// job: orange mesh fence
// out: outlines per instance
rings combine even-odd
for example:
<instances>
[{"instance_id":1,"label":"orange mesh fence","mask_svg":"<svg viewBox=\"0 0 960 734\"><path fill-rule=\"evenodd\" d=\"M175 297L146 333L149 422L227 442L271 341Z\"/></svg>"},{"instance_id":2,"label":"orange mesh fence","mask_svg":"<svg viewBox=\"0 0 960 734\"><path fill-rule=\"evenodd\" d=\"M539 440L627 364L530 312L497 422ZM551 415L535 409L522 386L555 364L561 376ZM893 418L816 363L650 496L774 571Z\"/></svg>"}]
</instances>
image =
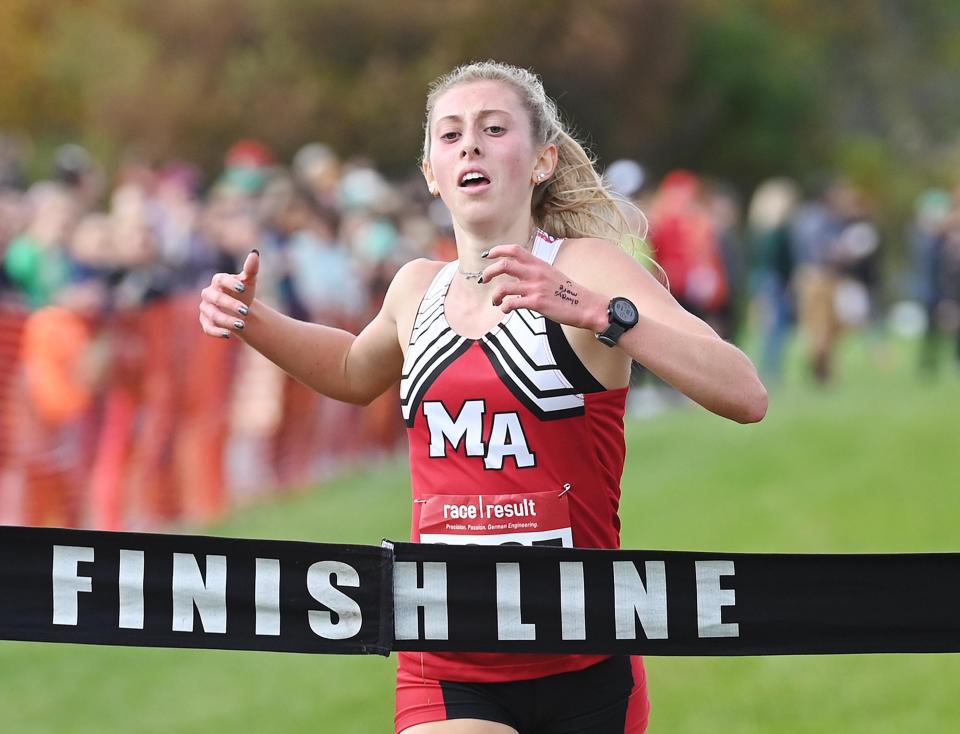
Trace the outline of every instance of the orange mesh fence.
<instances>
[{"instance_id":1,"label":"orange mesh fence","mask_svg":"<svg viewBox=\"0 0 960 734\"><path fill-rule=\"evenodd\" d=\"M158 529L174 521L195 524L213 521L234 506L282 489L312 483L348 465L394 449L404 434L394 390L364 409L346 405L313 393L236 340L218 340L203 335L196 321L196 296L192 293L160 300L89 323L63 309L47 308L31 313L17 307L0 305L0 523L91 527L101 529Z\"/></svg>"},{"instance_id":2,"label":"orange mesh fence","mask_svg":"<svg viewBox=\"0 0 960 734\"><path fill-rule=\"evenodd\" d=\"M0 304L0 522L10 523L16 521L23 476L23 469L18 467L18 454L15 439L17 432L15 403L18 378L20 374L20 341L28 311L19 307Z\"/></svg>"}]
</instances>

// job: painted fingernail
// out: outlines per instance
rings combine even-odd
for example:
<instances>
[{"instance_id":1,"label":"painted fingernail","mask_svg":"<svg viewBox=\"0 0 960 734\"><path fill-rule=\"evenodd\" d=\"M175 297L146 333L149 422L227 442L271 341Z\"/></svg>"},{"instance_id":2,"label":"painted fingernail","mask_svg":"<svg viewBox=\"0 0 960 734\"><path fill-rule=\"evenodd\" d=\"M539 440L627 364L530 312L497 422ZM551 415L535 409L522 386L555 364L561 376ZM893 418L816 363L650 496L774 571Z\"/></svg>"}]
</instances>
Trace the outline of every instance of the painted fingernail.
<instances>
[{"instance_id":1,"label":"painted fingernail","mask_svg":"<svg viewBox=\"0 0 960 734\"><path fill-rule=\"evenodd\" d=\"M482 284L484 282L483 275L482 275L478 278L477 282L478 284Z\"/></svg>"},{"instance_id":2,"label":"painted fingernail","mask_svg":"<svg viewBox=\"0 0 960 734\"><path fill-rule=\"evenodd\" d=\"M223 331L220 336L225 339L229 339L230 337L230 332L228 331Z\"/></svg>"},{"instance_id":3,"label":"painted fingernail","mask_svg":"<svg viewBox=\"0 0 960 734\"><path fill-rule=\"evenodd\" d=\"M241 293L245 292L246 288L246 287L243 283L239 282L237 282L234 287L236 291Z\"/></svg>"},{"instance_id":4,"label":"painted fingernail","mask_svg":"<svg viewBox=\"0 0 960 734\"><path fill-rule=\"evenodd\" d=\"M485 250L480 253L480 257L484 259L488 257L490 250L488 249L489 250Z\"/></svg>"},{"instance_id":5,"label":"painted fingernail","mask_svg":"<svg viewBox=\"0 0 960 734\"><path fill-rule=\"evenodd\" d=\"M255 248L251 250L251 252L256 254L259 256L260 254L259 249Z\"/></svg>"},{"instance_id":6,"label":"painted fingernail","mask_svg":"<svg viewBox=\"0 0 960 734\"><path fill-rule=\"evenodd\" d=\"M242 330L244 328L244 324L241 320L236 320L234 323L234 327L238 330Z\"/></svg>"},{"instance_id":7,"label":"painted fingernail","mask_svg":"<svg viewBox=\"0 0 960 734\"><path fill-rule=\"evenodd\" d=\"M248 315L249 311L248 307L244 305L241 305L238 309L239 314L243 316L244 316Z\"/></svg>"}]
</instances>

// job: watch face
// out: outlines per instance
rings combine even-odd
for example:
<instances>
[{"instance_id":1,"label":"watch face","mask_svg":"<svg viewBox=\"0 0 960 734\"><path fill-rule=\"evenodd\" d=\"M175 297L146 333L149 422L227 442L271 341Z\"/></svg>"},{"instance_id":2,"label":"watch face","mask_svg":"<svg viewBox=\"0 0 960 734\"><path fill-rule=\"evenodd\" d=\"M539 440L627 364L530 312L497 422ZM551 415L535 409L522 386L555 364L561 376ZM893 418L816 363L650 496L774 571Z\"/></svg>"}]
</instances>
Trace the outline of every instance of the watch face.
<instances>
[{"instance_id":1,"label":"watch face","mask_svg":"<svg viewBox=\"0 0 960 734\"><path fill-rule=\"evenodd\" d=\"M634 325L638 319L638 313L636 308L633 303L626 299L618 298L612 304L612 308L613 316L620 322L625 325Z\"/></svg>"}]
</instances>

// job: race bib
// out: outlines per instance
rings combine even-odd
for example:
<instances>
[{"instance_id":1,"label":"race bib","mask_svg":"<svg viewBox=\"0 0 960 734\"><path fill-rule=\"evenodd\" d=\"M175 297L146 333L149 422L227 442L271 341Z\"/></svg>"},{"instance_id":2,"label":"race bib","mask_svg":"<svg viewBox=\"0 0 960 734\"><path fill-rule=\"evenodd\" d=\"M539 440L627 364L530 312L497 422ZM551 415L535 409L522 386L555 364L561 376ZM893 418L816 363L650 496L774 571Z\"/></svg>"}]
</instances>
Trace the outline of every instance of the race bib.
<instances>
[{"instance_id":1,"label":"race bib","mask_svg":"<svg viewBox=\"0 0 960 734\"><path fill-rule=\"evenodd\" d=\"M421 543L440 543L462 545L542 545L574 547L566 492L543 492L541 493L493 495L434 495L418 501L423 504L420 517L419 536Z\"/></svg>"}]
</instances>

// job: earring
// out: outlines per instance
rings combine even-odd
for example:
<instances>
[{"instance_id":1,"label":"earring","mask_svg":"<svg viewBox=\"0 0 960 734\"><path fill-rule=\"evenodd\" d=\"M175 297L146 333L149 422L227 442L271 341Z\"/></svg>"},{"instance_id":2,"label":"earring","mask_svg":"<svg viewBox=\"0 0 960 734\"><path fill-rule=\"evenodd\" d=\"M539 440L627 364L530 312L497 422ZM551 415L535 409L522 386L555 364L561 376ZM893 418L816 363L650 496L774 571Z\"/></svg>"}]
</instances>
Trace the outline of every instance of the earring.
<instances>
[{"instance_id":1,"label":"earring","mask_svg":"<svg viewBox=\"0 0 960 734\"><path fill-rule=\"evenodd\" d=\"M536 176L536 182L537 184L542 183L545 177L546 176L542 173L538 173Z\"/></svg>"},{"instance_id":2,"label":"earring","mask_svg":"<svg viewBox=\"0 0 960 734\"><path fill-rule=\"evenodd\" d=\"M429 193L433 196L437 196L439 192L438 190L438 186L436 182L431 182L428 187Z\"/></svg>"}]
</instances>

